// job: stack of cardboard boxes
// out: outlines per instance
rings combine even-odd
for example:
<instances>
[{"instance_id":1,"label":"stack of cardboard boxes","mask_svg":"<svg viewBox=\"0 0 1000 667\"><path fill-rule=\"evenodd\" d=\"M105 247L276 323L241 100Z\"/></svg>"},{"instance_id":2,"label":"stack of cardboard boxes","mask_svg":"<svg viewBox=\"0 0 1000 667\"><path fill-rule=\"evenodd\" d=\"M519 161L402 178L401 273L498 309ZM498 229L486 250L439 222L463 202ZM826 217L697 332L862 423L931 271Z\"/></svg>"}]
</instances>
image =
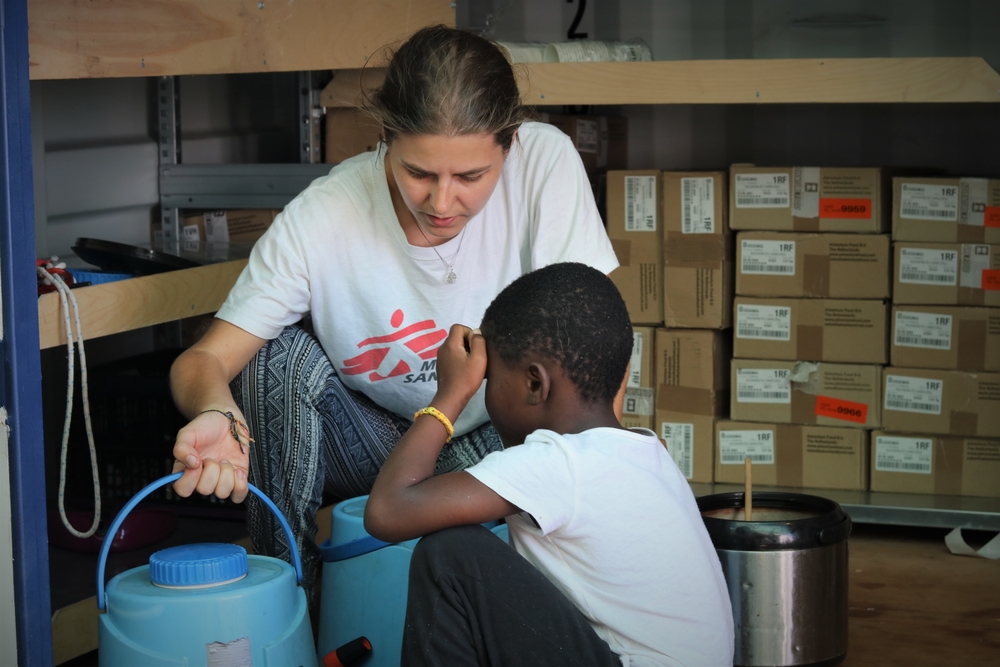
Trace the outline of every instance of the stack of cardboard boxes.
<instances>
[{"instance_id":1,"label":"stack of cardboard boxes","mask_svg":"<svg viewBox=\"0 0 1000 667\"><path fill-rule=\"evenodd\" d=\"M731 326L732 285L732 240L728 225L727 180L725 172L669 172L647 171L609 171L607 177L607 228L621 266L611 275L624 297L636 331L633 361L626 391L623 424L648 428L659 435L687 479L693 482L712 482L713 473L713 440L715 423L727 413L731 335L725 330Z\"/></svg>"},{"instance_id":2,"label":"stack of cardboard boxes","mask_svg":"<svg viewBox=\"0 0 1000 667\"><path fill-rule=\"evenodd\" d=\"M899 177L893 179L892 237L895 261L891 335L891 365L883 375L884 406L882 430L873 433L871 457L871 490L880 491L1000 496L1000 351L1000 181L968 178L955 179Z\"/></svg>"},{"instance_id":3,"label":"stack of cardboard boxes","mask_svg":"<svg viewBox=\"0 0 1000 667\"><path fill-rule=\"evenodd\" d=\"M731 420L716 425L715 482L743 483L745 457L753 461L755 482L766 485L865 490L868 476L868 431L881 427L881 368L888 360L888 299L890 295L890 255L888 187L880 169L732 167L730 174L730 224L736 233L736 296L734 308L734 357L731 368Z\"/></svg>"}]
</instances>

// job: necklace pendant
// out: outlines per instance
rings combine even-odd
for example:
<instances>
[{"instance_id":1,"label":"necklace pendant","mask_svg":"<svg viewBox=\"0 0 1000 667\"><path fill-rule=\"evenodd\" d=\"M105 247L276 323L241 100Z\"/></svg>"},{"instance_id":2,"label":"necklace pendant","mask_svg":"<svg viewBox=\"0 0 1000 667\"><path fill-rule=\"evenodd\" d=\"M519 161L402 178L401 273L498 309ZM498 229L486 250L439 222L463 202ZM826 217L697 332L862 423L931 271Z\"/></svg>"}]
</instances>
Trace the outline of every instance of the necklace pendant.
<instances>
[{"instance_id":1,"label":"necklace pendant","mask_svg":"<svg viewBox=\"0 0 1000 667\"><path fill-rule=\"evenodd\" d=\"M446 277L447 282L450 284L454 284L457 280L457 276L453 269L450 269Z\"/></svg>"}]
</instances>

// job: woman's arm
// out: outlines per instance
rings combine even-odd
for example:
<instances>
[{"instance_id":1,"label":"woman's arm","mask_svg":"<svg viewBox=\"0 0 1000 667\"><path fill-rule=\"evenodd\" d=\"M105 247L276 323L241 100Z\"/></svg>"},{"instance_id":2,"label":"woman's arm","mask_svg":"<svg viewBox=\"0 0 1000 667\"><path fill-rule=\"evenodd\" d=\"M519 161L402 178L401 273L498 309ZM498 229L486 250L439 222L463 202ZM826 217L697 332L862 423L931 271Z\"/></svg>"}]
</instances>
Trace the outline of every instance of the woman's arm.
<instances>
[{"instance_id":1,"label":"woman's arm","mask_svg":"<svg viewBox=\"0 0 1000 667\"><path fill-rule=\"evenodd\" d=\"M178 432L173 452L176 461L174 471L184 471L184 475L173 486L181 497L189 497L194 490L204 495L216 495L221 498L231 497L236 502L242 502L247 493L247 473L249 465L248 434L238 425L237 430L244 444L240 445L233 437L229 418L222 413L231 412L236 420L245 425L246 421L230 392L229 383L261 348L265 341L225 321L216 319L204 337L179 356L172 366L170 375L171 391L178 409L192 421Z\"/></svg>"},{"instance_id":2,"label":"woman's arm","mask_svg":"<svg viewBox=\"0 0 1000 667\"><path fill-rule=\"evenodd\" d=\"M519 512L518 508L464 471L434 476L435 464L447 437L447 431L441 422L433 416L420 416L395 446L380 471L367 502L364 517L366 530L376 538L394 542L410 539L452 526L473 524L498 519ZM454 324L447 339L438 351L437 366L439 384L432 405L454 422L483 382L486 366L485 339L464 326Z\"/></svg>"}]
</instances>

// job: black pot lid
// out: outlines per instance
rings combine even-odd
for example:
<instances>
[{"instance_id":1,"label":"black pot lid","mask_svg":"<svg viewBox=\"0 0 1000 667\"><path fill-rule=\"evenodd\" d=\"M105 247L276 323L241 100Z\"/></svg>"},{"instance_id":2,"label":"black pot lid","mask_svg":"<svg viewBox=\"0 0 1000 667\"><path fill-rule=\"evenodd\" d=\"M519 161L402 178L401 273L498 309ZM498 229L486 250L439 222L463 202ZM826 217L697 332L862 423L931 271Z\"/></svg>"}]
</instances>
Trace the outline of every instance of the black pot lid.
<instances>
[{"instance_id":1,"label":"black pot lid","mask_svg":"<svg viewBox=\"0 0 1000 667\"><path fill-rule=\"evenodd\" d=\"M716 549L739 551L771 551L814 548L831 545L846 540L851 530L851 519L836 501L812 495L784 492L753 492L753 521L743 521L744 492L734 492L698 497L697 503L709 534Z\"/></svg>"},{"instance_id":2,"label":"black pot lid","mask_svg":"<svg viewBox=\"0 0 1000 667\"><path fill-rule=\"evenodd\" d=\"M78 238L72 248L76 255L85 261L98 267L104 271L118 273L129 273L137 275L148 275L201 266L201 264L192 260L161 252L132 245L89 238Z\"/></svg>"}]
</instances>

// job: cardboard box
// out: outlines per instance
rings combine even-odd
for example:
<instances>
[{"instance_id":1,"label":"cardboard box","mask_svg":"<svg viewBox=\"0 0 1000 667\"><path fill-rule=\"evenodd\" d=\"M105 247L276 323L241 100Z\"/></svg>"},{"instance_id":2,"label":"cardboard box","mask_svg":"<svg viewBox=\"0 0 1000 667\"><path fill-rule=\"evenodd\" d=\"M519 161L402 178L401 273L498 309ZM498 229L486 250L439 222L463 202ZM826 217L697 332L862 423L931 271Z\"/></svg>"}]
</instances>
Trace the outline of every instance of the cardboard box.
<instances>
[{"instance_id":1,"label":"cardboard box","mask_svg":"<svg viewBox=\"0 0 1000 667\"><path fill-rule=\"evenodd\" d=\"M731 313L733 270L733 248L728 223L727 178L723 172L663 172L664 266L664 322L666 326L705 329L723 329L731 326Z\"/></svg>"},{"instance_id":2,"label":"cardboard box","mask_svg":"<svg viewBox=\"0 0 1000 667\"><path fill-rule=\"evenodd\" d=\"M891 245L889 235L874 235L817 233L739 232L736 242L736 293L740 295L860 299L882 299L891 297Z\"/></svg>"},{"instance_id":3,"label":"cardboard box","mask_svg":"<svg viewBox=\"0 0 1000 667\"><path fill-rule=\"evenodd\" d=\"M887 232L889 220L888 187L882 171L876 168L760 167L745 165L733 165L730 170L730 227L735 230L872 233Z\"/></svg>"},{"instance_id":4,"label":"cardboard box","mask_svg":"<svg viewBox=\"0 0 1000 667\"><path fill-rule=\"evenodd\" d=\"M979 306L1000 306L1000 245L897 242L893 244L895 265L893 292L893 302L897 304L962 305Z\"/></svg>"},{"instance_id":5,"label":"cardboard box","mask_svg":"<svg viewBox=\"0 0 1000 667\"><path fill-rule=\"evenodd\" d=\"M594 180L597 175L605 173L610 170L625 170L628 165L628 119L624 116L607 116L573 115L540 113L537 120L557 127L571 138L580 156L589 177Z\"/></svg>"},{"instance_id":6,"label":"cardboard box","mask_svg":"<svg viewBox=\"0 0 1000 667\"><path fill-rule=\"evenodd\" d=\"M656 330L656 350L657 402L655 430L687 479L693 482L711 482L713 475L714 428L717 420L728 412L728 365L731 354L731 336L721 331L660 328Z\"/></svg>"},{"instance_id":7,"label":"cardboard box","mask_svg":"<svg viewBox=\"0 0 1000 667\"><path fill-rule=\"evenodd\" d=\"M892 232L893 240L927 242L1000 244L1000 180L980 178L930 178L907 176L892 178L893 193Z\"/></svg>"},{"instance_id":8,"label":"cardboard box","mask_svg":"<svg viewBox=\"0 0 1000 667\"><path fill-rule=\"evenodd\" d=\"M708 483L713 482L714 452L714 434L717 417L664 410L656 411L656 427L655 431L674 459L682 473L689 482Z\"/></svg>"},{"instance_id":9,"label":"cardboard box","mask_svg":"<svg viewBox=\"0 0 1000 667\"><path fill-rule=\"evenodd\" d=\"M873 300L798 299L744 297L735 298L735 323L734 356L740 358L771 359L797 361L819 361L870 364L885 364L888 358L888 307L884 302Z\"/></svg>"},{"instance_id":10,"label":"cardboard box","mask_svg":"<svg viewBox=\"0 0 1000 667\"><path fill-rule=\"evenodd\" d=\"M893 366L916 368L929 368L1000 372L1000 309L953 306L894 305L892 312L892 334L890 338L890 359Z\"/></svg>"},{"instance_id":11,"label":"cardboard box","mask_svg":"<svg viewBox=\"0 0 1000 667\"><path fill-rule=\"evenodd\" d=\"M622 425L628 428L641 427L654 430L655 394L656 381L654 368L655 348L655 330L650 327L633 327L634 344L623 406Z\"/></svg>"},{"instance_id":12,"label":"cardboard box","mask_svg":"<svg viewBox=\"0 0 1000 667\"><path fill-rule=\"evenodd\" d=\"M715 483L744 484L744 459L749 456L752 462L754 485L826 489L866 490L867 486L868 460L868 432L858 429L733 421L720 421L716 428L716 450Z\"/></svg>"},{"instance_id":13,"label":"cardboard box","mask_svg":"<svg viewBox=\"0 0 1000 667\"><path fill-rule=\"evenodd\" d=\"M664 324L668 327L710 329L725 329L732 326L733 278L734 267L733 256L733 237L729 235L704 235L696 236L667 233L664 245L663 288L663 306Z\"/></svg>"},{"instance_id":14,"label":"cardboard box","mask_svg":"<svg viewBox=\"0 0 1000 667\"><path fill-rule=\"evenodd\" d=\"M656 328L655 363L657 385L664 385L706 390L728 389L730 385L729 365L732 355L732 342L730 333L709 330L674 329Z\"/></svg>"},{"instance_id":15,"label":"cardboard box","mask_svg":"<svg viewBox=\"0 0 1000 667\"><path fill-rule=\"evenodd\" d=\"M967 438L937 435L910 435L874 431L871 439L870 487L871 491L910 493L1000 497L1000 439Z\"/></svg>"},{"instance_id":16,"label":"cardboard box","mask_svg":"<svg viewBox=\"0 0 1000 667\"><path fill-rule=\"evenodd\" d=\"M1000 373L968 373L960 371L932 369L912 369L889 367L883 373L883 402L882 425L884 430L909 433L929 433L974 436L1000 437Z\"/></svg>"},{"instance_id":17,"label":"cardboard box","mask_svg":"<svg viewBox=\"0 0 1000 667\"><path fill-rule=\"evenodd\" d=\"M620 265L610 275L625 300L633 324L658 325L663 322L663 237L660 172L653 170L637 171L611 171L607 177L607 231Z\"/></svg>"},{"instance_id":18,"label":"cardboard box","mask_svg":"<svg viewBox=\"0 0 1000 667\"><path fill-rule=\"evenodd\" d=\"M331 108L326 108L326 133L324 162L329 163L338 163L362 153L375 150L381 138L382 126L363 110L351 108Z\"/></svg>"},{"instance_id":19,"label":"cardboard box","mask_svg":"<svg viewBox=\"0 0 1000 667\"><path fill-rule=\"evenodd\" d=\"M848 427L873 429L880 427L882 366L873 365L815 363L809 362L732 359L730 415L733 420Z\"/></svg>"},{"instance_id":20,"label":"cardboard box","mask_svg":"<svg viewBox=\"0 0 1000 667\"><path fill-rule=\"evenodd\" d=\"M182 245L189 250L196 250L200 247L207 244L244 243L255 243L270 226L280 211L276 209L247 209L244 210L212 211L193 213L183 216L181 237ZM154 222L151 226L151 241L155 247L162 242L162 225Z\"/></svg>"}]
</instances>

